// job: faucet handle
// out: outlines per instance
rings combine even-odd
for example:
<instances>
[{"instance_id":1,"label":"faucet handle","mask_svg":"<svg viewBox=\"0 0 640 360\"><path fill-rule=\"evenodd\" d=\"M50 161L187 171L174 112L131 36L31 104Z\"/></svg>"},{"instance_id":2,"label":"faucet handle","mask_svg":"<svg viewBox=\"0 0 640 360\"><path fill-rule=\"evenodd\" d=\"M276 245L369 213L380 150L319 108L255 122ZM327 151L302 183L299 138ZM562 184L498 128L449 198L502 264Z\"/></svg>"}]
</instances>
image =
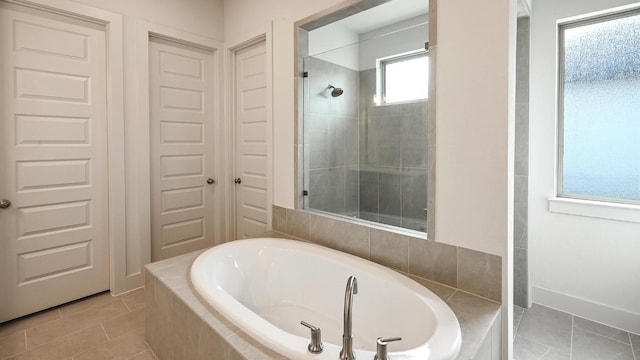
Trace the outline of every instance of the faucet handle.
<instances>
[{"instance_id":1,"label":"faucet handle","mask_svg":"<svg viewBox=\"0 0 640 360\"><path fill-rule=\"evenodd\" d=\"M301 325L305 326L311 330L311 341L308 346L308 350L310 353L317 354L322 353L323 349L323 346L321 338L321 329L315 326L304 321L301 321Z\"/></svg>"},{"instance_id":2,"label":"faucet handle","mask_svg":"<svg viewBox=\"0 0 640 360\"><path fill-rule=\"evenodd\" d=\"M377 344L377 352L375 356L374 355L374 360L389 360L388 354L387 351L387 346L389 342L399 341L403 339L401 337L387 338L378 337L376 342Z\"/></svg>"}]
</instances>

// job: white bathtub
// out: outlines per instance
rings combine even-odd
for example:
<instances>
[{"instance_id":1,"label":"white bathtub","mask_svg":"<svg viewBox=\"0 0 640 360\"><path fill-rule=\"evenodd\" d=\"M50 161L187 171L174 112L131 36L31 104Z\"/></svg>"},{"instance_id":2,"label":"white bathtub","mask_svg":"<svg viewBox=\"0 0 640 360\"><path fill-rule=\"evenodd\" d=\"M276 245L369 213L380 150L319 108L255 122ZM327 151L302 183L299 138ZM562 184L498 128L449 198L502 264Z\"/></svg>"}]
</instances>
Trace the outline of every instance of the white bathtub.
<instances>
[{"instance_id":1,"label":"white bathtub","mask_svg":"<svg viewBox=\"0 0 640 360\"><path fill-rule=\"evenodd\" d=\"M337 359L342 345L343 321L343 305L346 282L350 275L355 275L358 282L358 293L353 296L353 325L354 351L357 359L374 359L377 337L402 337L402 341L389 344L389 355L391 359L445 360L454 358L460 348L461 336L459 324L452 310L435 294L412 280L382 266L348 254L315 245L284 239L262 238L235 241L212 248L200 255L192 265L191 280L197 292L212 306L242 330L264 345L292 359ZM320 355L307 352L311 332L299 323L303 320L321 328L324 350Z\"/></svg>"}]
</instances>

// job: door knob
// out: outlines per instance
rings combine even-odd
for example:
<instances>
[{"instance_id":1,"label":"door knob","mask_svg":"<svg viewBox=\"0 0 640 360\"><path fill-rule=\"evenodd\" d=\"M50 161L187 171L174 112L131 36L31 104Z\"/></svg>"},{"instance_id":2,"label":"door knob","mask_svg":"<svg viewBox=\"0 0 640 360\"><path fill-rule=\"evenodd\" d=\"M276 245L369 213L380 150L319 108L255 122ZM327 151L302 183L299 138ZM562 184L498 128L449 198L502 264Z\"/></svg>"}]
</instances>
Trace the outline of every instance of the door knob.
<instances>
[{"instance_id":1,"label":"door knob","mask_svg":"<svg viewBox=\"0 0 640 360\"><path fill-rule=\"evenodd\" d=\"M241 184L241 178L236 178L234 181L234 183L239 184Z\"/></svg>"},{"instance_id":2,"label":"door knob","mask_svg":"<svg viewBox=\"0 0 640 360\"><path fill-rule=\"evenodd\" d=\"M0 199L0 209L4 209L10 207L12 202L6 199Z\"/></svg>"},{"instance_id":3,"label":"door knob","mask_svg":"<svg viewBox=\"0 0 640 360\"><path fill-rule=\"evenodd\" d=\"M206 184L215 184L215 180L212 178L208 178L206 182L208 183Z\"/></svg>"}]
</instances>

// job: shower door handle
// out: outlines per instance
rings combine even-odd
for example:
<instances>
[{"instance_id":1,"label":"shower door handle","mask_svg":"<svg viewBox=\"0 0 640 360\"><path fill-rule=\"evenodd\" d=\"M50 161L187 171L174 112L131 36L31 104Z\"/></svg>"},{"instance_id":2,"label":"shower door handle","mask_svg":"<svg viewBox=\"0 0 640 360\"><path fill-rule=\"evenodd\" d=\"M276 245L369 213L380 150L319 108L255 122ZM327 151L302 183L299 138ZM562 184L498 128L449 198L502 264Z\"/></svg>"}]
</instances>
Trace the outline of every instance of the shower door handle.
<instances>
[{"instance_id":1,"label":"shower door handle","mask_svg":"<svg viewBox=\"0 0 640 360\"><path fill-rule=\"evenodd\" d=\"M11 206L11 201L10 201L6 199L0 199L0 209L5 209Z\"/></svg>"}]
</instances>

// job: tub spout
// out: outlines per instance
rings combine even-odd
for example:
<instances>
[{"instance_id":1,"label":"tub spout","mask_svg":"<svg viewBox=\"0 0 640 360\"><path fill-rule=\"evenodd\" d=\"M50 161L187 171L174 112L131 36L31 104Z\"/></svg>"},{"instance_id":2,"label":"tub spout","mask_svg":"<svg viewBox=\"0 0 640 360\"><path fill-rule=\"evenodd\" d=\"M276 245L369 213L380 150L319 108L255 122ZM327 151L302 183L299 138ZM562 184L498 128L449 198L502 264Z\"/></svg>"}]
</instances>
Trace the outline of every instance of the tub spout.
<instances>
[{"instance_id":1,"label":"tub spout","mask_svg":"<svg viewBox=\"0 0 640 360\"><path fill-rule=\"evenodd\" d=\"M343 339L343 346L340 352L340 360L353 360L356 358L353 350L352 319L352 313L353 295L358 293L358 288L356 276L350 276L347 282L344 301L344 315L343 322L344 326Z\"/></svg>"}]
</instances>

